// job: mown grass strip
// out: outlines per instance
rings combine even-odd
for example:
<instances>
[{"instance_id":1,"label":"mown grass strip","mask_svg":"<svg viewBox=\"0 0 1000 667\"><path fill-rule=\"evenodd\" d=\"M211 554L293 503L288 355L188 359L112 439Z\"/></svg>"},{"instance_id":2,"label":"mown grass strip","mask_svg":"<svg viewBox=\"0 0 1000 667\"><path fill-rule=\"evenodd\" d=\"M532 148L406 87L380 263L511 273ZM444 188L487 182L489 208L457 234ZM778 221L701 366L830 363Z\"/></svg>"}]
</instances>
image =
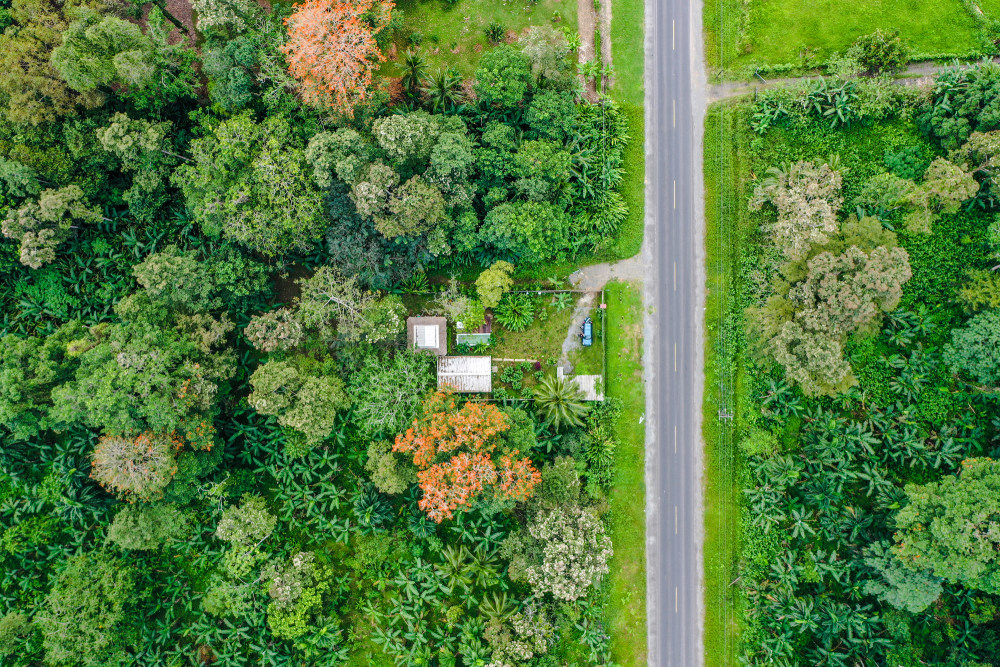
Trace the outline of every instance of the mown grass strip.
<instances>
[{"instance_id":1,"label":"mown grass strip","mask_svg":"<svg viewBox=\"0 0 1000 667\"><path fill-rule=\"evenodd\" d=\"M645 398L642 377L642 331L643 309L641 288L638 284L615 282L606 285L605 297L608 305L606 319L607 381L606 394L624 401L624 410L616 430L620 444L616 454L614 485L610 493L610 529L614 547L614 556L610 564L609 598L606 610L606 620L612 640L612 654L614 661L625 667L637 667L647 665L645 543L645 498L644 473L645 426L639 421L645 410Z\"/></svg>"},{"instance_id":2,"label":"mown grass strip","mask_svg":"<svg viewBox=\"0 0 1000 667\"><path fill-rule=\"evenodd\" d=\"M716 104L708 110L705 126L704 173L705 183L707 295L705 317L705 379L703 403L703 437L705 445L704 488L705 663L707 667L736 666L742 622L742 600L732 583L736 577L740 548L740 509L733 435L736 425L730 421L724 426L719 417L723 404L719 388L722 381L729 383L727 409L738 415L741 400L739 350L726 349L719 343L723 328L733 323L732 309L739 306L728 298L738 256L739 164L735 130L736 116L733 107Z\"/></svg>"}]
</instances>

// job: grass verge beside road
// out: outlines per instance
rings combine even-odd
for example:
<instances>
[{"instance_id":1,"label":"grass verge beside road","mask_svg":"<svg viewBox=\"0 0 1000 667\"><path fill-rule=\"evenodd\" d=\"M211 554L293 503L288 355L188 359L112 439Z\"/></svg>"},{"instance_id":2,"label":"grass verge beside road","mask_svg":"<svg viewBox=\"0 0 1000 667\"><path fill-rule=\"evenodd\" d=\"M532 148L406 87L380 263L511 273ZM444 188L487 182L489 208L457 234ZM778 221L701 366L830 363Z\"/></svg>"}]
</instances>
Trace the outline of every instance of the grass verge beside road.
<instances>
[{"instance_id":1,"label":"grass verge beside road","mask_svg":"<svg viewBox=\"0 0 1000 667\"><path fill-rule=\"evenodd\" d=\"M737 117L733 107L715 104L706 115L704 154L707 292L705 318L705 379L703 405L703 435L705 446L704 511L705 635L705 666L710 667L737 665L743 605L738 588L732 585L737 576L740 553L740 497L737 470L739 462L735 444L739 423L738 418L723 422L719 414L724 406L731 415L739 415L741 402L740 351L734 342L742 339L737 330L741 325L738 299L732 297L732 280L739 255L739 197L742 192L736 127ZM725 401L719 388L724 384L727 388Z\"/></svg>"},{"instance_id":2,"label":"grass verge beside road","mask_svg":"<svg viewBox=\"0 0 1000 667\"><path fill-rule=\"evenodd\" d=\"M645 455L645 426L638 422L646 407L642 377L642 331L643 309L641 288L638 284L614 282L606 286L605 297L608 305L606 317L607 395L621 399L625 407L617 428L620 449L616 452L614 485L610 493L610 529L614 547L614 556L610 564L609 597L606 609L607 629L612 638L612 656L614 661L624 667L638 667L647 665L645 527L645 489L644 485Z\"/></svg>"},{"instance_id":3,"label":"grass verge beside road","mask_svg":"<svg viewBox=\"0 0 1000 667\"><path fill-rule=\"evenodd\" d=\"M629 214L620 231L613 252L617 259L631 257L640 251L644 229L645 179L644 78L644 0L602 0L612 3L612 18L611 29L613 66L615 70L615 83L611 90L612 97L620 103L628 117L631 138L625 152L625 171L622 190L622 194L629 208Z\"/></svg>"}]
</instances>

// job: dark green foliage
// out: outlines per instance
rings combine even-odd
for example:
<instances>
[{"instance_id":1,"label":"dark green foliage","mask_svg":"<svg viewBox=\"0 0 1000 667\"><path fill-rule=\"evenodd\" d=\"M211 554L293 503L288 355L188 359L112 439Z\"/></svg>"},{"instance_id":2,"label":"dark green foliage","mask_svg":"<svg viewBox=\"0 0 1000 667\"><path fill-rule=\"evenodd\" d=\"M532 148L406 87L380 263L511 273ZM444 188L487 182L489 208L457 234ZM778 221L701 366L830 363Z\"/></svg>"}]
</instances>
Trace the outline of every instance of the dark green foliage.
<instances>
[{"instance_id":1,"label":"dark green foliage","mask_svg":"<svg viewBox=\"0 0 1000 667\"><path fill-rule=\"evenodd\" d=\"M949 150L957 148L966 141L973 131L986 132L1000 128L1000 65L988 63L967 70L949 69L936 79L931 103L922 111L919 120L921 129L938 139L944 148Z\"/></svg>"},{"instance_id":2,"label":"dark green foliage","mask_svg":"<svg viewBox=\"0 0 1000 667\"><path fill-rule=\"evenodd\" d=\"M720 326L735 357L719 361L735 371L734 475L742 505L738 567L744 659L749 665L884 664L993 664L997 631L990 608L996 597L981 592L993 565L988 540L961 541L975 533L969 502L950 492L960 465L990 452L996 435L996 403L991 386L980 386L974 359L989 359L988 334L961 336L972 324L957 297L968 271L982 272L996 264L988 241L992 214L970 205L937 218L930 236L902 231L903 212L891 205L877 210L864 204L881 229L897 229L899 246L906 249L913 274L896 309L886 314L878 330L849 336L844 350L859 384L828 398L809 398L788 384L766 360L743 354L747 333L744 307L760 304L776 288L771 278L781 261L762 243L768 219L741 208L733 217L734 258L729 307ZM896 99L894 110L902 119L878 123L860 109L847 130L839 117L830 129L837 101L819 86L810 93L769 93L770 120L738 129L742 188L735 197L748 197L756 183L747 176L771 165L805 159L840 164L845 202L853 203L886 168L899 178L920 179L933 157L960 146L980 122L989 122L989 72L942 75L933 103L919 120L932 139L921 136ZM991 492L984 487L966 495L978 498L976 517L988 520ZM801 113L802 99L820 104ZM846 227L853 204L837 220ZM988 302L978 298L980 314L990 312ZM853 93L868 96L864 82ZM860 104L848 93L842 103ZM794 269L781 279L795 280ZM855 244L866 236L852 233Z\"/></svg>"},{"instance_id":3,"label":"dark green foliage","mask_svg":"<svg viewBox=\"0 0 1000 667\"><path fill-rule=\"evenodd\" d=\"M516 332L522 331L528 328L534 320L534 301L530 294L518 293L506 293L494 310L494 314L498 322L506 328Z\"/></svg>"},{"instance_id":4,"label":"dark green foliage","mask_svg":"<svg viewBox=\"0 0 1000 667\"><path fill-rule=\"evenodd\" d=\"M529 59L511 46L502 45L485 53L481 59L475 77L475 91L484 104L509 109L519 103L527 93L532 80Z\"/></svg>"},{"instance_id":5,"label":"dark green foliage","mask_svg":"<svg viewBox=\"0 0 1000 667\"><path fill-rule=\"evenodd\" d=\"M953 330L951 344L945 347L944 359L956 372L964 374L980 385L996 386L1000 381L1000 311L990 310L976 315L970 319L965 327Z\"/></svg>"},{"instance_id":6,"label":"dark green foliage","mask_svg":"<svg viewBox=\"0 0 1000 667\"><path fill-rule=\"evenodd\" d=\"M885 166L893 173L901 178L913 181L920 180L930 163L921 146L912 146L897 152L886 151L884 159Z\"/></svg>"},{"instance_id":7,"label":"dark green foliage","mask_svg":"<svg viewBox=\"0 0 1000 667\"><path fill-rule=\"evenodd\" d=\"M852 53L856 52L859 65L867 72L873 74L892 74L904 69L909 61L910 48L905 44L897 31L887 33L878 29L874 32L860 37L856 40L852 49Z\"/></svg>"}]
</instances>

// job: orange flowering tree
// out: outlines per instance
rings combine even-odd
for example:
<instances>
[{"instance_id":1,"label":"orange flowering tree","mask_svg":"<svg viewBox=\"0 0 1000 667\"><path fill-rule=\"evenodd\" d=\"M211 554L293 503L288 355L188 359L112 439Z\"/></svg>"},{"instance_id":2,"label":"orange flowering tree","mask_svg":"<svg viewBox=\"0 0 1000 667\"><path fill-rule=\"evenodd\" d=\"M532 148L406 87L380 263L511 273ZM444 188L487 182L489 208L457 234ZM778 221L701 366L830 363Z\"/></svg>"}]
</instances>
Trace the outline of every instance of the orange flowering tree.
<instances>
[{"instance_id":1,"label":"orange flowering tree","mask_svg":"<svg viewBox=\"0 0 1000 667\"><path fill-rule=\"evenodd\" d=\"M177 471L176 454L182 447L182 443L172 434L146 432L135 437L103 436L93 452L91 477L107 490L129 502L157 500Z\"/></svg>"},{"instance_id":2,"label":"orange flowering tree","mask_svg":"<svg viewBox=\"0 0 1000 667\"><path fill-rule=\"evenodd\" d=\"M293 14L285 19L289 40L280 48L287 57L290 72L301 84L303 98L307 103L332 108L351 117L355 106L371 98L374 67L385 60L374 36L388 25L393 3L385 0L308 0L296 5Z\"/></svg>"},{"instance_id":3,"label":"orange flowering tree","mask_svg":"<svg viewBox=\"0 0 1000 667\"><path fill-rule=\"evenodd\" d=\"M473 499L488 493L500 500L524 501L541 478L539 471L518 450L502 451L502 436L511 426L508 416L491 404L467 402L460 407L452 394L436 393L425 401L422 414L405 433L397 436L392 450L411 455L418 470L417 476L423 494L418 505L436 523L452 518L455 510L469 508Z\"/></svg>"}]
</instances>

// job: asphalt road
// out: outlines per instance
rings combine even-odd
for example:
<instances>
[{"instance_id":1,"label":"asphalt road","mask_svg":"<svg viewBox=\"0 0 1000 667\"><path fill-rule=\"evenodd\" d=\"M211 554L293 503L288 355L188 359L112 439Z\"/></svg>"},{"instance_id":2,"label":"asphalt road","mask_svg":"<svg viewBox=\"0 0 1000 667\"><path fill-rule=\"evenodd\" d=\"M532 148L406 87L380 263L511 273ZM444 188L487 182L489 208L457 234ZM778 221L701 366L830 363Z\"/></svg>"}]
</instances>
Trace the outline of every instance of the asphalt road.
<instances>
[{"instance_id":1,"label":"asphalt road","mask_svg":"<svg viewBox=\"0 0 1000 667\"><path fill-rule=\"evenodd\" d=\"M647 178L646 255L653 274L646 280L647 460L647 602L650 666L696 667L702 664L702 532L700 411L703 381L702 327L704 303L702 133L705 84L701 52L701 0L646 0L646 148Z\"/></svg>"}]
</instances>

